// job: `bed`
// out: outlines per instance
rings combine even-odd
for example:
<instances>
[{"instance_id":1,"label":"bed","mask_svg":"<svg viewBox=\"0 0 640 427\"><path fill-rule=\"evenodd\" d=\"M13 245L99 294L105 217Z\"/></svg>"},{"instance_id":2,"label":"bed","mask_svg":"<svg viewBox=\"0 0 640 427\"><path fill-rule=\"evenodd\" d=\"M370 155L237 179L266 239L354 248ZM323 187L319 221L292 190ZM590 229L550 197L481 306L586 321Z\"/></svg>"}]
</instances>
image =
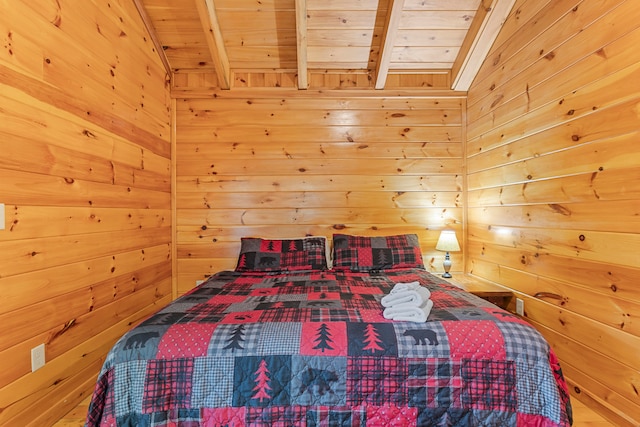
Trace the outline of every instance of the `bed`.
<instances>
[{"instance_id":1,"label":"bed","mask_svg":"<svg viewBox=\"0 0 640 427\"><path fill-rule=\"evenodd\" d=\"M333 236L333 265L329 268L326 255L328 244L324 238L276 239L243 238L235 271L222 271L136 326L118 341L108 355L97 380L87 416L87 426L511 426L571 426L571 409L568 391L557 358L547 342L524 320L425 271L416 235L365 237L340 234ZM427 322L396 321L383 318L381 300L398 283L416 282L429 289L433 303Z\"/></svg>"}]
</instances>

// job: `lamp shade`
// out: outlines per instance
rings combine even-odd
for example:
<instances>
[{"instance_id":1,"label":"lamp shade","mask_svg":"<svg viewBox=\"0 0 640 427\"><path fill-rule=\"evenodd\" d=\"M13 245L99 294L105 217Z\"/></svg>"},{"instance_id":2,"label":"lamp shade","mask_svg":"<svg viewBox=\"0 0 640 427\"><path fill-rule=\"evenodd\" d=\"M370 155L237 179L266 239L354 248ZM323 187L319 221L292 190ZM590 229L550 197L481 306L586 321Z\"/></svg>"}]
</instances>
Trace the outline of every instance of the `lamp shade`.
<instances>
[{"instance_id":1,"label":"lamp shade","mask_svg":"<svg viewBox=\"0 0 640 427\"><path fill-rule=\"evenodd\" d=\"M438 241L436 245L436 249L442 251L451 252L460 251L460 247L458 241L456 237L455 231L451 230L443 230L440 235Z\"/></svg>"}]
</instances>

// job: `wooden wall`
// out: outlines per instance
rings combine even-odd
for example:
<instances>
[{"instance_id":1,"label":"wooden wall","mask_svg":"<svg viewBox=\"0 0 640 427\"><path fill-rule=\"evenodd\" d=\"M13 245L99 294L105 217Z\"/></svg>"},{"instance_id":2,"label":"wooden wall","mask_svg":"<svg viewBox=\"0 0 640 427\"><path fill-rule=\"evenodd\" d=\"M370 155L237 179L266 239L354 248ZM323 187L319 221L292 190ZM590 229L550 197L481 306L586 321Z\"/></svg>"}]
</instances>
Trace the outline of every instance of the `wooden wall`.
<instances>
[{"instance_id":1,"label":"wooden wall","mask_svg":"<svg viewBox=\"0 0 640 427\"><path fill-rule=\"evenodd\" d=\"M640 10L636 1L556 1L519 0L468 94L468 226L467 267L473 274L510 286L525 303L526 318L542 331L558 354L574 395L595 408L617 425L640 425L640 112Z\"/></svg>"},{"instance_id":2,"label":"wooden wall","mask_svg":"<svg viewBox=\"0 0 640 427\"><path fill-rule=\"evenodd\" d=\"M74 2L22 1L3 2L0 24L0 201L6 205L5 230L0 230L0 413L0 425L25 426L45 426L58 419L91 390L109 346L133 323L171 300L171 161L169 95L166 75L132 1L83 0ZM30 349L44 342L47 358L45 366L31 374Z\"/></svg>"},{"instance_id":3,"label":"wooden wall","mask_svg":"<svg viewBox=\"0 0 640 427\"><path fill-rule=\"evenodd\" d=\"M433 250L440 231L445 225L455 229L462 239L462 129L464 100L460 97L385 97L382 92L327 94L312 91L248 91L216 92L215 97L178 99L176 108L177 210L177 261L178 293L183 293L208 274L235 267L241 236L284 237L319 235L331 237L334 232L368 235L418 233L429 269L442 270L443 253ZM454 269L462 270L462 256L455 254Z\"/></svg>"},{"instance_id":4,"label":"wooden wall","mask_svg":"<svg viewBox=\"0 0 640 427\"><path fill-rule=\"evenodd\" d=\"M352 70L348 73L342 73L331 70L319 71L314 70L309 72L308 82L310 90L314 91L318 90L353 89L363 90L374 89L375 81L374 72L363 70ZM230 90L250 88L285 88L294 89L298 87L297 76L297 71L273 70L274 71L257 72L231 71ZM429 89L448 91L451 86L451 72L443 70L442 72L425 74L413 73L389 73L387 77L385 87L390 90L414 91L418 90ZM206 94L213 94L218 92L218 76L213 72L196 72L192 70L179 70L173 74L172 83L172 96L179 98L188 98L195 93L199 96Z\"/></svg>"}]
</instances>

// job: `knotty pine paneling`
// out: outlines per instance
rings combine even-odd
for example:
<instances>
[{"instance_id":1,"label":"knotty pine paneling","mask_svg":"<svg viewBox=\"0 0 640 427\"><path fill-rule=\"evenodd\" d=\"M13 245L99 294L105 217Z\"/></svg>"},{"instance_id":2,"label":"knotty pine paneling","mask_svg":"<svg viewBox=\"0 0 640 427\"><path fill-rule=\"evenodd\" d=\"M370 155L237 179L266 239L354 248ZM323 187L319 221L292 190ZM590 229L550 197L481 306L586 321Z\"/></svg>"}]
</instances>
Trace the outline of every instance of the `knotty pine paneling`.
<instances>
[{"instance_id":1,"label":"knotty pine paneling","mask_svg":"<svg viewBox=\"0 0 640 427\"><path fill-rule=\"evenodd\" d=\"M309 90L325 90L374 89L375 79L372 73L367 70L353 70L348 73L341 73L330 70L310 70L308 77ZM451 74L449 70L438 70L431 73L399 73L389 72L384 88L391 90L413 90L432 89L448 91L451 86ZM231 88L297 88L297 71L280 70L267 72L232 71ZM219 86L216 73L209 70L198 71L191 69L176 71L172 80L173 94L177 97L187 97L191 94L201 95L203 89L213 90Z\"/></svg>"},{"instance_id":2,"label":"knotty pine paneling","mask_svg":"<svg viewBox=\"0 0 640 427\"><path fill-rule=\"evenodd\" d=\"M417 233L420 238L427 267L434 271L442 270L443 254L434 250L440 230L446 226L454 228L462 240L462 127L464 100L459 97L394 97L345 95L338 97L319 94L288 96L283 90L280 96L257 92L225 93L214 99L177 99L176 174L178 293L183 293L210 274L223 269L234 269L242 236L287 237L318 235L330 237L336 232L369 235ZM454 254L454 266L462 269L462 255Z\"/></svg>"},{"instance_id":3,"label":"knotty pine paneling","mask_svg":"<svg viewBox=\"0 0 640 427\"><path fill-rule=\"evenodd\" d=\"M640 150L638 128L640 105L640 14L634 1L615 0L599 2L569 1L545 2L526 0L517 3L468 94L466 162L468 172L466 270L511 288L525 303L525 316L548 338L562 362L574 396L585 401L617 425L640 425L640 358L640 331L637 320L640 310L640 297L637 284L640 280L640 186Z\"/></svg>"},{"instance_id":4,"label":"knotty pine paneling","mask_svg":"<svg viewBox=\"0 0 640 427\"><path fill-rule=\"evenodd\" d=\"M131 325L169 302L172 294L171 237L171 131L169 87L166 74L133 2L111 2L93 0L78 2L10 2L0 17L2 40L0 62L0 202L6 204L5 230L0 230L0 324L4 325L0 340L0 425L50 425L91 392L108 349ZM46 365L31 373L30 349L44 342Z\"/></svg>"}]
</instances>

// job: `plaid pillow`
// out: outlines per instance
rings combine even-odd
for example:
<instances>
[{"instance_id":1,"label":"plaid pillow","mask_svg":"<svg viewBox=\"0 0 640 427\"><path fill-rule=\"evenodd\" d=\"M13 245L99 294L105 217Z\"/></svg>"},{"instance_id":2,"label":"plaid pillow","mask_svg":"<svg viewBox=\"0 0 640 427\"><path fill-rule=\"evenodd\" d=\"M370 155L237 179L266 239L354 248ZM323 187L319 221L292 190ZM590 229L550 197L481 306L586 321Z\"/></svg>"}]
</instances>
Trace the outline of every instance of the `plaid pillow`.
<instances>
[{"instance_id":1,"label":"plaid pillow","mask_svg":"<svg viewBox=\"0 0 640 427\"><path fill-rule=\"evenodd\" d=\"M354 236L342 234L333 234L333 268L339 270L347 270L363 272L374 270L383 270L407 268L424 268L418 237L414 234L374 237Z\"/></svg>"},{"instance_id":2,"label":"plaid pillow","mask_svg":"<svg viewBox=\"0 0 640 427\"><path fill-rule=\"evenodd\" d=\"M327 270L326 249L326 239L322 237L308 237L296 239L272 239L250 238L241 238L241 247L237 265L235 270L242 272L256 271L263 272L273 272L297 270Z\"/></svg>"}]
</instances>

